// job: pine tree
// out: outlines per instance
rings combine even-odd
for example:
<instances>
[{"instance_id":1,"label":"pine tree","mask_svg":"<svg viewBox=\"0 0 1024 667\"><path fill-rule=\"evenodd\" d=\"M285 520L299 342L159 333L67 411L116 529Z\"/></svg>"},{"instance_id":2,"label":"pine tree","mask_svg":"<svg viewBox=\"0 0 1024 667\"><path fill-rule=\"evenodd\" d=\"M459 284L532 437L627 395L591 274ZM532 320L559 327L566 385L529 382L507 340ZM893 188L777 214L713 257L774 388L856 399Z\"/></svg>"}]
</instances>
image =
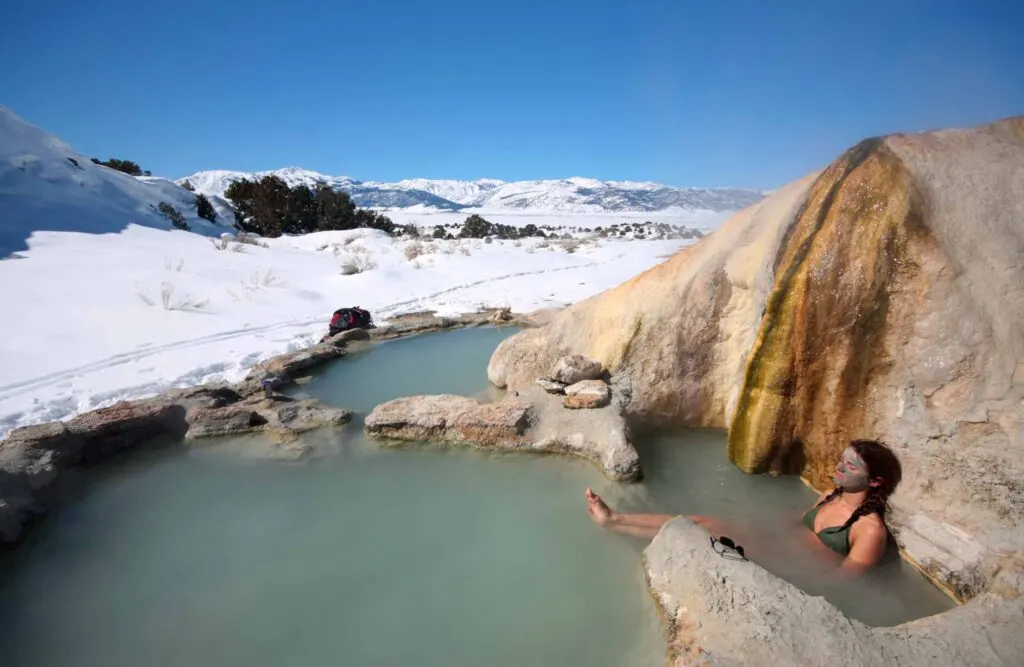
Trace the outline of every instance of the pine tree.
<instances>
[{"instance_id":1,"label":"pine tree","mask_svg":"<svg viewBox=\"0 0 1024 667\"><path fill-rule=\"evenodd\" d=\"M196 208L198 217L205 219L211 222L215 222L217 218L217 215L215 210L208 198L203 194L198 194L196 197Z\"/></svg>"},{"instance_id":2,"label":"pine tree","mask_svg":"<svg viewBox=\"0 0 1024 667\"><path fill-rule=\"evenodd\" d=\"M167 202L160 202L158 206L158 211L171 221L173 227L186 231L191 230L182 213L173 206Z\"/></svg>"},{"instance_id":3,"label":"pine tree","mask_svg":"<svg viewBox=\"0 0 1024 667\"><path fill-rule=\"evenodd\" d=\"M494 234L493 225L477 214L473 214L466 219L460 234L460 238L482 238Z\"/></svg>"},{"instance_id":4,"label":"pine tree","mask_svg":"<svg viewBox=\"0 0 1024 667\"><path fill-rule=\"evenodd\" d=\"M92 161L96 164L117 170L133 176L152 175L148 171L144 173L138 164L132 161L112 158L104 162L92 157Z\"/></svg>"}]
</instances>

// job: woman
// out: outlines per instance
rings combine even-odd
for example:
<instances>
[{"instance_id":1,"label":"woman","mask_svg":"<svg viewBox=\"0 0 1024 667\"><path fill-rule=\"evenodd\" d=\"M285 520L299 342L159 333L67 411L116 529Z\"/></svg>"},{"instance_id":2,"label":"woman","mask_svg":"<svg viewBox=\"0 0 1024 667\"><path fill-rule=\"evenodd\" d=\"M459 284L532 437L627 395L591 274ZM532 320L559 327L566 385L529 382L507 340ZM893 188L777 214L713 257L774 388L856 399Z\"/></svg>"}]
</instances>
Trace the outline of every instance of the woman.
<instances>
[{"instance_id":1,"label":"woman","mask_svg":"<svg viewBox=\"0 0 1024 667\"><path fill-rule=\"evenodd\" d=\"M888 499L901 481L902 473L900 462L890 448L880 442L869 440L854 440L844 451L839 460L834 477L835 488L829 493L821 495L815 505L803 515L802 523L815 534L819 542L842 557L842 570L861 571L878 563L885 551L888 533L884 520L888 507ZM589 487L586 492L589 513L598 524L619 533L651 539L656 535L663 524L675 516L671 515L615 513ZM712 521L704 517L689 516L707 530Z\"/></svg>"}]
</instances>

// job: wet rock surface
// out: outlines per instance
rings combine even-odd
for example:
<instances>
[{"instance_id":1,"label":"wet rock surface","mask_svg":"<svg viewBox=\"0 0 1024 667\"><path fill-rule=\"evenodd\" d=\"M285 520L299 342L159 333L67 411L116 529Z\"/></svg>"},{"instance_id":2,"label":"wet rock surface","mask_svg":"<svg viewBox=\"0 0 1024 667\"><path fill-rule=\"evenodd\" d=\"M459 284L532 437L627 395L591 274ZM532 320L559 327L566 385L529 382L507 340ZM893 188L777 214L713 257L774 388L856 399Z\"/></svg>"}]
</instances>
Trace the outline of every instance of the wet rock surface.
<instances>
[{"instance_id":1,"label":"wet rock surface","mask_svg":"<svg viewBox=\"0 0 1024 667\"><path fill-rule=\"evenodd\" d=\"M583 380L565 388L566 397L563 402L564 407L571 409L593 409L607 406L611 401L612 394L609 385L601 380Z\"/></svg>"},{"instance_id":2,"label":"wet rock surface","mask_svg":"<svg viewBox=\"0 0 1024 667\"><path fill-rule=\"evenodd\" d=\"M601 363L582 355L577 354L560 357L555 364L551 374L552 380L568 385L573 385L586 380L593 380L599 378L604 370Z\"/></svg>"},{"instance_id":3,"label":"wet rock surface","mask_svg":"<svg viewBox=\"0 0 1024 667\"><path fill-rule=\"evenodd\" d=\"M809 595L751 562L721 558L710 546L709 534L689 519L681 517L667 523L644 552L644 567L650 588L669 625L671 662L678 667L697 665L769 665L781 667L840 664L856 667L881 667L890 665L971 666L1007 667L1019 664L1024 652L1024 600L985 594L952 611L889 628L871 628L848 618L823 598Z\"/></svg>"},{"instance_id":4,"label":"wet rock surface","mask_svg":"<svg viewBox=\"0 0 1024 667\"><path fill-rule=\"evenodd\" d=\"M526 446L529 442L525 435L531 424L532 408L528 403L516 400L509 400L498 403L481 403L473 399L454 395L436 395L400 398L377 406L367 417L364 424L367 434L374 437L401 440L470 444L482 447L513 448Z\"/></svg>"},{"instance_id":5,"label":"wet rock surface","mask_svg":"<svg viewBox=\"0 0 1024 667\"><path fill-rule=\"evenodd\" d=\"M371 336L370 329L360 328L354 328L339 333L334 336L330 337L325 341L336 347L343 347L350 342L363 341L370 340Z\"/></svg>"},{"instance_id":6,"label":"wet rock surface","mask_svg":"<svg viewBox=\"0 0 1024 667\"><path fill-rule=\"evenodd\" d=\"M729 458L743 471L801 475L820 491L829 490L835 461L851 439L878 439L892 446L903 466L903 481L892 498L894 535L906 555L961 600L1022 579L1011 575L1014 555L1024 552L1024 335L1024 226L1024 118L1016 117L973 128L871 138L849 149L828 167L776 190L761 202L736 214L697 244L619 286L560 312L545 326L520 332L499 344L488 366L488 378L498 387L516 391L532 384L566 354L583 354L602 363L612 378L614 398L630 421L651 428L711 427L729 430Z\"/></svg>"},{"instance_id":7,"label":"wet rock surface","mask_svg":"<svg viewBox=\"0 0 1024 667\"><path fill-rule=\"evenodd\" d=\"M596 463L609 478L620 481L635 481L641 477L639 458L629 439L625 422L615 409L610 407L583 412L563 409L561 397L549 394L537 386L495 403L482 403L471 398L453 395L417 396L393 400L376 407L365 420L365 430L373 438L416 442L458 444L487 448L577 455Z\"/></svg>"},{"instance_id":8,"label":"wet rock surface","mask_svg":"<svg viewBox=\"0 0 1024 667\"><path fill-rule=\"evenodd\" d=\"M550 394L564 394L567 386L565 383L559 382L547 377L543 377L536 380L536 384Z\"/></svg>"}]
</instances>

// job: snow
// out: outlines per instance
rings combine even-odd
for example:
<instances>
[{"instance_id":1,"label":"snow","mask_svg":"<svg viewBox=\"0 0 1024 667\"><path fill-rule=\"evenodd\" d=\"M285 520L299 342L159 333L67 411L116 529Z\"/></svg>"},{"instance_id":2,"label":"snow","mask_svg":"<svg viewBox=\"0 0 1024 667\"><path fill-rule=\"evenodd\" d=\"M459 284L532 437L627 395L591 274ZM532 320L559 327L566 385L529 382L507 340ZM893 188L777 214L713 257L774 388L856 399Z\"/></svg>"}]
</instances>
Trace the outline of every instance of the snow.
<instances>
[{"instance_id":1,"label":"snow","mask_svg":"<svg viewBox=\"0 0 1024 667\"><path fill-rule=\"evenodd\" d=\"M501 180L492 179L466 180L435 180L418 178L420 179L406 179L387 185L397 189L405 189L425 191L461 205L473 205L484 200L487 193L504 184Z\"/></svg>"},{"instance_id":2,"label":"snow","mask_svg":"<svg viewBox=\"0 0 1024 667\"><path fill-rule=\"evenodd\" d=\"M528 211L536 214L660 212L670 215L702 210L734 212L759 200L764 193L740 188L675 188L651 182L605 181L585 177L509 182L494 179L456 180L408 179L396 182L357 181L345 176L335 177L293 167L276 170L251 173L226 171L202 171L185 178L200 192L221 197L232 181L244 178L255 179L273 173L292 186L302 184L310 186L320 181L349 192L360 206L372 207L383 201L394 201L396 192L401 194L402 208L424 205L441 210L475 209L507 212Z\"/></svg>"},{"instance_id":3,"label":"snow","mask_svg":"<svg viewBox=\"0 0 1024 667\"><path fill-rule=\"evenodd\" d=\"M244 179L257 180L268 175L275 175L282 179L290 188L299 185L313 186L321 181L335 188L347 188L357 182L352 179L344 176L329 176L317 172L296 167L286 167L281 169L256 172L247 172L224 170L211 170L199 172L185 178L179 179L175 182L182 185L187 181L194 188L195 192L222 198L224 193L232 182Z\"/></svg>"},{"instance_id":4,"label":"snow","mask_svg":"<svg viewBox=\"0 0 1024 667\"><path fill-rule=\"evenodd\" d=\"M56 138L0 106L0 344L0 438L15 427L69 417L122 400L154 395L171 388L211 381L241 379L258 361L314 343L325 331L332 311L345 305L368 307L379 324L399 314L428 310L450 315L503 305L519 312L574 303L621 283L656 264L690 241L592 240L581 244L535 239L511 241L397 239L371 229L259 240L260 245L219 242L229 227L196 218L194 193L162 178L136 178L93 163ZM621 214L581 216L505 212L494 215L492 222L586 228L625 220ZM421 209L395 211L396 221L424 226L463 222L466 212L442 213ZM165 201L182 211L193 231L180 231L154 209ZM217 172L193 186L225 181L233 172ZM210 197L224 222L232 219L223 201ZM293 168L284 174L291 179L305 179L313 172ZM362 265L366 271L343 276L342 264ZM709 225L722 214L704 212Z\"/></svg>"},{"instance_id":5,"label":"snow","mask_svg":"<svg viewBox=\"0 0 1024 667\"><path fill-rule=\"evenodd\" d=\"M571 254L562 246L535 239L487 243L477 240L419 242L392 238L378 231L328 232L263 240L269 247L243 245L243 252L216 249L211 240L193 233L132 225L117 234L39 232L32 235L22 258L0 262L0 312L8 313L0 329L0 434L20 425L65 418L124 399L152 395L167 389L216 380L239 380L257 361L316 342L324 332L333 309L357 305L370 309L378 323L403 313L432 309L444 314L471 312L482 306L508 306L517 312L570 304L612 287L661 261L684 243L680 241L601 241L600 246L586 244ZM340 266L349 257L363 257L377 266L357 275L341 275ZM423 256L406 259L406 247L426 246ZM161 292L169 291L165 309Z\"/></svg>"},{"instance_id":6,"label":"snow","mask_svg":"<svg viewBox=\"0 0 1024 667\"><path fill-rule=\"evenodd\" d=\"M141 179L98 165L43 130L26 122L4 107L0 106L0 243L0 259L27 248L25 242L31 232L42 229L53 231L118 232L131 223L164 229L173 227L169 220L156 211L159 204L165 201L179 210L194 231L212 235L220 234L225 228L197 217L195 210L195 195L170 181L157 178ZM218 199L212 202L219 214L227 211L226 203Z\"/></svg>"},{"instance_id":7,"label":"snow","mask_svg":"<svg viewBox=\"0 0 1024 667\"><path fill-rule=\"evenodd\" d=\"M671 209L657 212L604 212L568 214L549 211L511 211L499 209L470 208L455 212L439 210L426 207L411 207L402 209L388 209L383 211L397 224L413 224L428 231L437 225L462 224L470 214L479 214L491 223L521 227L531 224L541 227L547 226L569 228L575 227L581 230L594 230L600 227L646 222L663 223L709 232L716 228L733 213L704 210Z\"/></svg>"}]
</instances>

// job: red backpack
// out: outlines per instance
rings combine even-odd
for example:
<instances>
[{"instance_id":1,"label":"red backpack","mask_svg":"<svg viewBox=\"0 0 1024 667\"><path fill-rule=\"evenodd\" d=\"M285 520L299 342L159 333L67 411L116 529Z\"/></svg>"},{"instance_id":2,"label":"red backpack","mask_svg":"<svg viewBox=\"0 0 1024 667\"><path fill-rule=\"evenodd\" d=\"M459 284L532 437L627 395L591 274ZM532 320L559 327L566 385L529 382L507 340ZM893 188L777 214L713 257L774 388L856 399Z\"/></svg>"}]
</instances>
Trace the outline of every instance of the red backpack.
<instances>
[{"instance_id":1,"label":"red backpack","mask_svg":"<svg viewBox=\"0 0 1024 667\"><path fill-rule=\"evenodd\" d=\"M368 311L357 306L353 308L342 308L335 311L330 322L329 327L332 333L339 332L355 328L365 328L372 325L372 317Z\"/></svg>"}]
</instances>

